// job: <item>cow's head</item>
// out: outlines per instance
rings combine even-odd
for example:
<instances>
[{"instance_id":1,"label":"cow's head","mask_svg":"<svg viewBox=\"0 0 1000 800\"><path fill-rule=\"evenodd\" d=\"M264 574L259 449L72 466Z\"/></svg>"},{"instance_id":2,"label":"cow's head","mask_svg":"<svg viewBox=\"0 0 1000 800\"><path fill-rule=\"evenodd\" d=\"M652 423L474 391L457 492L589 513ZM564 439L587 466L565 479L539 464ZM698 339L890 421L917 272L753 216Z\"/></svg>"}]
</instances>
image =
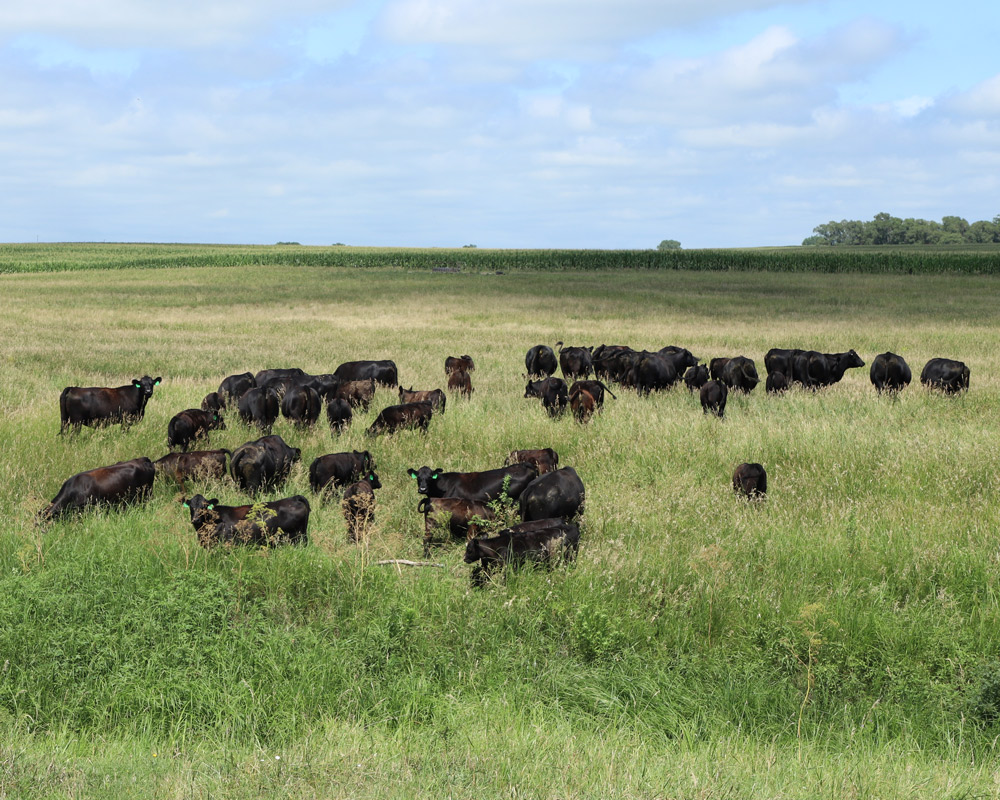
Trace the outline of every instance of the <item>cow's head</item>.
<instances>
[{"instance_id":1,"label":"cow's head","mask_svg":"<svg viewBox=\"0 0 1000 800\"><path fill-rule=\"evenodd\" d=\"M211 430L226 430L226 427L223 416L217 411L212 413L211 418L208 423L208 428Z\"/></svg>"},{"instance_id":2,"label":"cow's head","mask_svg":"<svg viewBox=\"0 0 1000 800\"><path fill-rule=\"evenodd\" d=\"M847 368L861 367L865 366L865 362L859 356L853 348L844 355L844 362Z\"/></svg>"},{"instance_id":3,"label":"cow's head","mask_svg":"<svg viewBox=\"0 0 1000 800\"><path fill-rule=\"evenodd\" d=\"M214 507L218 504L218 498L206 499L202 494L198 494L190 498L182 498L181 501L184 507L189 509L192 523L196 529L200 528L207 523L214 524L217 520L217 514Z\"/></svg>"},{"instance_id":4,"label":"cow's head","mask_svg":"<svg viewBox=\"0 0 1000 800\"><path fill-rule=\"evenodd\" d=\"M152 395L154 387L159 385L162 379L160 376L154 379L147 375L139 379L134 379L132 382L133 387L140 389L147 398Z\"/></svg>"},{"instance_id":5,"label":"cow's head","mask_svg":"<svg viewBox=\"0 0 1000 800\"><path fill-rule=\"evenodd\" d=\"M411 478L417 481L418 492L422 494L427 494L433 482L437 480L442 471L438 468L432 470L430 467L424 466L418 470L408 469L408 473Z\"/></svg>"},{"instance_id":6,"label":"cow's head","mask_svg":"<svg viewBox=\"0 0 1000 800\"><path fill-rule=\"evenodd\" d=\"M370 470L362 479L368 482L372 489L378 489L383 487L377 475L374 470Z\"/></svg>"},{"instance_id":7,"label":"cow's head","mask_svg":"<svg viewBox=\"0 0 1000 800\"><path fill-rule=\"evenodd\" d=\"M480 540L476 538L471 538L467 540L467 545L464 557L464 562L470 564L484 557L484 554L480 544Z\"/></svg>"}]
</instances>

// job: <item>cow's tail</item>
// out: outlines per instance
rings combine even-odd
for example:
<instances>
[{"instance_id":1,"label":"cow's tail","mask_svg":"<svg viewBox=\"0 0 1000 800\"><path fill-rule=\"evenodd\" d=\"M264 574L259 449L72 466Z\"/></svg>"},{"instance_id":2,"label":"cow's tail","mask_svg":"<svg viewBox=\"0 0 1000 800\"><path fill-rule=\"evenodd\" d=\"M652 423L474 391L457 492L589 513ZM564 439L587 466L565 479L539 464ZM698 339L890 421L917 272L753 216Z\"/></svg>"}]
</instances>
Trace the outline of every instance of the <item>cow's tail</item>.
<instances>
[{"instance_id":1,"label":"cow's tail","mask_svg":"<svg viewBox=\"0 0 1000 800\"><path fill-rule=\"evenodd\" d=\"M611 398L617 399L617 397L603 382L599 381L598 382L598 383L604 390L605 391L613 397Z\"/></svg>"},{"instance_id":2,"label":"cow's tail","mask_svg":"<svg viewBox=\"0 0 1000 800\"><path fill-rule=\"evenodd\" d=\"M233 457L232 451L226 448L218 448L221 449L229 458L230 466L232 463L232 455Z\"/></svg>"},{"instance_id":3,"label":"cow's tail","mask_svg":"<svg viewBox=\"0 0 1000 800\"><path fill-rule=\"evenodd\" d=\"M69 425L68 400L67 400L70 389L70 386L63 389L60 395L59 403L60 407L60 419L61 425L59 435L63 435L66 429Z\"/></svg>"},{"instance_id":4,"label":"cow's tail","mask_svg":"<svg viewBox=\"0 0 1000 800\"><path fill-rule=\"evenodd\" d=\"M430 513L432 505L430 497L425 496L419 501L417 509L419 513L426 515Z\"/></svg>"}]
</instances>

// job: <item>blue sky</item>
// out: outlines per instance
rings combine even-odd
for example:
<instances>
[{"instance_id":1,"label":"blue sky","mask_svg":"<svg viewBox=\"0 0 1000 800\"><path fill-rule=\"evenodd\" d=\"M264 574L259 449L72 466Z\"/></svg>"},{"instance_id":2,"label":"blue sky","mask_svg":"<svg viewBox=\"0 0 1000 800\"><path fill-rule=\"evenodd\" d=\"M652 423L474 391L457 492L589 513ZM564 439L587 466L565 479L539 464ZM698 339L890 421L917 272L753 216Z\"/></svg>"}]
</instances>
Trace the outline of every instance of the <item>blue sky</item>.
<instances>
[{"instance_id":1,"label":"blue sky","mask_svg":"<svg viewBox=\"0 0 1000 800\"><path fill-rule=\"evenodd\" d=\"M833 219L868 219L883 210L901 217L991 219L1000 211L1000 13L983 1L960 4L797 0L362 0L174 0L7 0L0 9L0 156L5 166L0 195L0 241L160 241L430 246L646 248L670 237L689 247L798 244L818 224Z\"/></svg>"}]
</instances>

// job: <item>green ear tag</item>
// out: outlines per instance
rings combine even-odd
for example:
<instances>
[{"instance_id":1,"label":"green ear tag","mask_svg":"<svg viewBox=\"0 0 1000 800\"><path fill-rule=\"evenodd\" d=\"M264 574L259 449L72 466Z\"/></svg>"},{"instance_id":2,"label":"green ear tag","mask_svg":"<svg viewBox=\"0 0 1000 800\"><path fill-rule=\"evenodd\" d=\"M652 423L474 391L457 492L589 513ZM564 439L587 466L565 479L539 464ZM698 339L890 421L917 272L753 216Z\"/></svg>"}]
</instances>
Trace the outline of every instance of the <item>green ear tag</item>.
<instances>
[{"instance_id":1,"label":"green ear tag","mask_svg":"<svg viewBox=\"0 0 1000 800\"><path fill-rule=\"evenodd\" d=\"M191 508L190 507L188 502L184 502L183 505L183 507L187 508Z\"/></svg>"},{"instance_id":2,"label":"green ear tag","mask_svg":"<svg viewBox=\"0 0 1000 800\"><path fill-rule=\"evenodd\" d=\"M431 479L437 480L439 475L435 474L431 476L433 478Z\"/></svg>"},{"instance_id":3,"label":"green ear tag","mask_svg":"<svg viewBox=\"0 0 1000 800\"><path fill-rule=\"evenodd\" d=\"M416 474L412 474L411 477L412 479L416 480L418 476Z\"/></svg>"},{"instance_id":4,"label":"green ear tag","mask_svg":"<svg viewBox=\"0 0 1000 800\"><path fill-rule=\"evenodd\" d=\"M159 385L161 381L158 379L154 381L154 386L155 386Z\"/></svg>"},{"instance_id":5,"label":"green ear tag","mask_svg":"<svg viewBox=\"0 0 1000 800\"><path fill-rule=\"evenodd\" d=\"M212 510L214 509L214 505L212 504L211 504L207 506L208 510Z\"/></svg>"}]
</instances>

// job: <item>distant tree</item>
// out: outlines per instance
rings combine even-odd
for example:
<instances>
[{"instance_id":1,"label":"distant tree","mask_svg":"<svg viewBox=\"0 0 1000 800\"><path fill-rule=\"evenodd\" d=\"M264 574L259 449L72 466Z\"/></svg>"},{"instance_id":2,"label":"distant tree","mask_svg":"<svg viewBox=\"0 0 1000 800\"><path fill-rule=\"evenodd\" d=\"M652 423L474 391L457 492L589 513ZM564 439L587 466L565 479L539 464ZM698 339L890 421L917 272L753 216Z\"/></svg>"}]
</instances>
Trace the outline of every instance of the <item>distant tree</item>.
<instances>
[{"instance_id":1,"label":"distant tree","mask_svg":"<svg viewBox=\"0 0 1000 800\"><path fill-rule=\"evenodd\" d=\"M342 247L347 246L343 243L341 242L337 242L332 244L332 246L337 247Z\"/></svg>"},{"instance_id":2,"label":"distant tree","mask_svg":"<svg viewBox=\"0 0 1000 800\"><path fill-rule=\"evenodd\" d=\"M813 235L803 240L803 245L828 245L833 246L852 245L945 245L968 243L1000 243L1000 214L991 221L982 220L971 223L959 216L946 216L939 222L917 218L902 219L881 211L870 221L849 220L833 221L816 226L813 230Z\"/></svg>"},{"instance_id":3,"label":"distant tree","mask_svg":"<svg viewBox=\"0 0 1000 800\"><path fill-rule=\"evenodd\" d=\"M964 237L970 226L967 220L957 216L944 216L941 224L945 232L958 234L960 237Z\"/></svg>"},{"instance_id":4,"label":"distant tree","mask_svg":"<svg viewBox=\"0 0 1000 800\"><path fill-rule=\"evenodd\" d=\"M662 240L657 247L657 251L664 251L677 250L681 249L681 243L676 240L669 239L667 240Z\"/></svg>"},{"instance_id":5,"label":"distant tree","mask_svg":"<svg viewBox=\"0 0 1000 800\"><path fill-rule=\"evenodd\" d=\"M830 244L825 237L818 235L813 235L805 238L802 242L802 246L824 246Z\"/></svg>"},{"instance_id":6,"label":"distant tree","mask_svg":"<svg viewBox=\"0 0 1000 800\"><path fill-rule=\"evenodd\" d=\"M472 249L477 248L477 245L473 244L465 244L467 245L463 245L463 249L474 248Z\"/></svg>"},{"instance_id":7,"label":"distant tree","mask_svg":"<svg viewBox=\"0 0 1000 800\"><path fill-rule=\"evenodd\" d=\"M300 243L296 241L280 241L276 243L278 246L287 245L291 245L300 246Z\"/></svg>"}]
</instances>

